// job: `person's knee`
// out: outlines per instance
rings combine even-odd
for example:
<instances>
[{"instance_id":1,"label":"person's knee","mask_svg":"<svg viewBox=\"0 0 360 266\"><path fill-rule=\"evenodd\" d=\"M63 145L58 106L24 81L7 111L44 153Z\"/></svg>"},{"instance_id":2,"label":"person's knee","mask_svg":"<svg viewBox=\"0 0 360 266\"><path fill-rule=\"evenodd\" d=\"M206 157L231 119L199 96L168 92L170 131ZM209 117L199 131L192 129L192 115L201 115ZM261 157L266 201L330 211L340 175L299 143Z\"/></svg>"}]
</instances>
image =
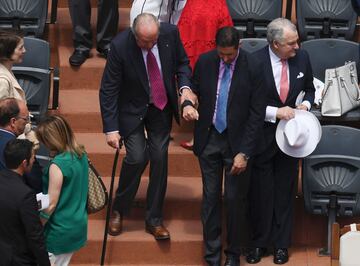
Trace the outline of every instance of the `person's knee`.
<instances>
[{"instance_id":1,"label":"person's knee","mask_svg":"<svg viewBox=\"0 0 360 266\"><path fill-rule=\"evenodd\" d=\"M127 153L125 159L124 159L126 163L133 165L142 165L147 163L149 159L149 156L147 151L143 152L132 152Z\"/></svg>"}]
</instances>

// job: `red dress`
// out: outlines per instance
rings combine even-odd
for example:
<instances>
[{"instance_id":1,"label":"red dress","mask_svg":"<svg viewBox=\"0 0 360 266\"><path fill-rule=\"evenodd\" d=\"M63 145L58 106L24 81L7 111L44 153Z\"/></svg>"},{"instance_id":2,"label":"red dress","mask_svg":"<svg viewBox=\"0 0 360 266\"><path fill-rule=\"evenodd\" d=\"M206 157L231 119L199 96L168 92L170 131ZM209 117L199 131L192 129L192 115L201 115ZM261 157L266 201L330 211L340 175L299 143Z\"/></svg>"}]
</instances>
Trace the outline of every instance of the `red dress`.
<instances>
[{"instance_id":1,"label":"red dress","mask_svg":"<svg viewBox=\"0 0 360 266\"><path fill-rule=\"evenodd\" d=\"M196 62L200 54L201 54L215 48L215 37L218 29L225 26L234 26L225 0L188 0L181 15L178 25L181 39L187 54L190 60L190 64L193 69Z\"/></svg>"}]
</instances>

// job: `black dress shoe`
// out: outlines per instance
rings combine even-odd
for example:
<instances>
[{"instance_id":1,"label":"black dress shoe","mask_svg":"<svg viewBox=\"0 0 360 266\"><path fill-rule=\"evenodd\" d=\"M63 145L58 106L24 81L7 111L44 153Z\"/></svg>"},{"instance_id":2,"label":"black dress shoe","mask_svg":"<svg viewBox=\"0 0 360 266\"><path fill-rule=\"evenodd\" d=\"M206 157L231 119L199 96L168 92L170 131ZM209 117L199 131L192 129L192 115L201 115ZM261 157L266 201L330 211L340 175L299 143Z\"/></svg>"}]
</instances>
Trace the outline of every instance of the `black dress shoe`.
<instances>
[{"instance_id":1,"label":"black dress shoe","mask_svg":"<svg viewBox=\"0 0 360 266\"><path fill-rule=\"evenodd\" d=\"M267 249L265 248L260 248L256 247L258 248L252 248L249 252L249 253L246 257L246 261L250 264L255 264L261 261L261 258L266 255Z\"/></svg>"},{"instance_id":2,"label":"black dress shoe","mask_svg":"<svg viewBox=\"0 0 360 266\"><path fill-rule=\"evenodd\" d=\"M288 250L285 248L279 248L274 250L274 258L273 262L276 264L284 264L289 261Z\"/></svg>"},{"instance_id":3,"label":"black dress shoe","mask_svg":"<svg viewBox=\"0 0 360 266\"><path fill-rule=\"evenodd\" d=\"M89 56L89 52L88 51L84 51L78 50L75 49L72 55L70 56L69 61L70 65L75 66L79 66L83 64Z\"/></svg>"},{"instance_id":4,"label":"black dress shoe","mask_svg":"<svg viewBox=\"0 0 360 266\"><path fill-rule=\"evenodd\" d=\"M226 259L224 266L239 266L240 264L240 259L237 257L232 256L228 256Z\"/></svg>"},{"instance_id":5,"label":"black dress shoe","mask_svg":"<svg viewBox=\"0 0 360 266\"><path fill-rule=\"evenodd\" d=\"M97 48L97 50L101 56L102 56L107 59L108 55L110 51L110 48L106 48L102 49L103 48Z\"/></svg>"}]
</instances>

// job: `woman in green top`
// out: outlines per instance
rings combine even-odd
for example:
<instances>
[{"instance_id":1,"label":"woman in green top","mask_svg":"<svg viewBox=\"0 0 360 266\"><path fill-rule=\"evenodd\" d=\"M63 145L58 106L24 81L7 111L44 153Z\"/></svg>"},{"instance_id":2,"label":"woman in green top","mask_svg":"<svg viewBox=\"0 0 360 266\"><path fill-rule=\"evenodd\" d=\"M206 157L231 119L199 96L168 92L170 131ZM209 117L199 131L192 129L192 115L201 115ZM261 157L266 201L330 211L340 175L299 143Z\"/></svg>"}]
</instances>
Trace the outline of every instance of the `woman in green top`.
<instances>
[{"instance_id":1,"label":"woman in green top","mask_svg":"<svg viewBox=\"0 0 360 266\"><path fill-rule=\"evenodd\" d=\"M41 212L40 216L47 220L44 231L47 248L50 254L50 258L55 265L65 266L69 264L72 254L86 244L87 236L87 213L86 209L88 185L88 159L83 147L78 145L75 140L73 132L66 121L61 116L48 116L44 121L40 123L36 130L37 137L50 151L54 157L51 161L49 167L45 170L43 178L43 192L49 194L50 203L48 208Z\"/></svg>"}]
</instances>

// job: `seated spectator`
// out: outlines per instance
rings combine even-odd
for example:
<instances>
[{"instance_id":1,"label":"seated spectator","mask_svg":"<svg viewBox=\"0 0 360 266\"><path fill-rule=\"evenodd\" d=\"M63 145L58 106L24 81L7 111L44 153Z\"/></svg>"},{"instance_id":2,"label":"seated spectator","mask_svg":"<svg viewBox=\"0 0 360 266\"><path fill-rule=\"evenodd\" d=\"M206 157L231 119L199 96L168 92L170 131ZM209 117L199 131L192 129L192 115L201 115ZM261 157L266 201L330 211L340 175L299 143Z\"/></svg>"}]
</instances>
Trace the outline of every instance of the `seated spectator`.
<instances>
[{"instance_id":1,"label":"seated spectator","mask_svg":"<svg viewBox=\"0 0 360 266\"><path fill-rule=\"evenodd\" d=\"M0 265L31 265L50 266L50 264L43 235L43 229L40 221L36 197L32 190L25 183L24 174L30 172L34 159L33 144L27 140L12 139L6 144L4 152L4 158L7 169L0 170L0 208L1 212L0 233Z\"/></svg>"},{"instance_id":2,"label":"seated spectator","mask_svg":"<svg viewBox=\"0 0 360 266\"><path fill-rule=\"evenodd\" d=\"M25 51L23 36L21 32L12 30L2 30L0 33L0 99L2 98L13 97L21 100L26 101L25 94L23 90L17 81L12 71L13 64L21 63L26 50Z\"/></svg>"},{"instance_id":3,"label":"seated spectator","mask_svg":"<svg viewBox=\"0 0 360 266\"><path fill-rule=\"evenodd\" d=\"M5 146L10 140L14 139L23 134L27 124L30 120L29 116L29 112L27 107L24 101L13 98L7 98L5 99L0 99L0 170L4 169L6 168L3 153ZM34 164L31 171L24 176L26 184L30 187L37 193L42 191L42 183L41 181L42 171L41 167L37 161L35 160Z\"/></svg>"},{"instance_id":4,"label":"seated spectator","mask_svg":"<svg viewBox=\"0 0 360 266\"><path fill-rule=\"evenodd\" d=\"M68 123L61 116L50 116L40 123L36 130L37 137L49 150L54 157L51 161L49 167L44 171L43 182L43 189L45 194L49 194L50 203L48 208L41 212L40 215L44 220L45 224L45 235L47 248L50 253L50 261L56 265L65 266L69 264L73 253L85 245L87 238L87 211L86 207L87 203L88 179L88 160L84 148L76 143L74 135Z\"/></svg>"}]
</instances>

